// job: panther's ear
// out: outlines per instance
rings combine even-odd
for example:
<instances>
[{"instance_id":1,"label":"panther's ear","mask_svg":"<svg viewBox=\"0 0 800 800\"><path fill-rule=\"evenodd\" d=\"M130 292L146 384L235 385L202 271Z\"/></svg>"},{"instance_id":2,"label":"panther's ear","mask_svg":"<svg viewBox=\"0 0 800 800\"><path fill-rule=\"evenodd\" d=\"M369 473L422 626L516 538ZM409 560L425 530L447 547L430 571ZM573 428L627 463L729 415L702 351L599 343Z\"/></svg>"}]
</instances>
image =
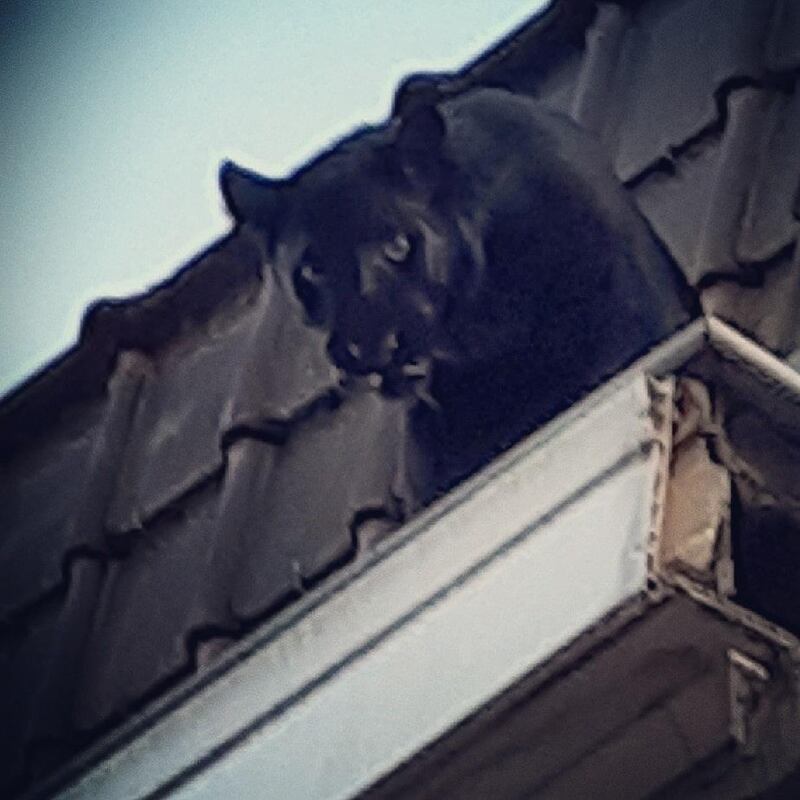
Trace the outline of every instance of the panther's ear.
<instances>
[{"instance_id":1,"label":"panther's ear","mask_svg":"<svg viewBox=\"0 0 800 800\"><path fill-rule=\"evenodd\" d=\"M446 132L444 119L435 103L421 102L412 104L406 113L399 119L396 145L400 168L408 181L418 189L432 189L439 180L442 163L442 151Z\"/></svg>"},{"instance_id":2,"label":"panther's ear","mask_svg":"<svg viewBox=\"0 0 800 800\"><path fill-rule=\"evenodd\" d=\"M230 161L224 161L219 170L220 189L227 209L237 223L249 222L255 224L267 224L275 217L279 205L281 183L267 178L245 169Z\"/></svg>"},{"instance_id":3,"label":"panther's ear","mask_svg":"<svg viewBox=\"0 0 800 800\"><path fill-rule=\"evenodd\" d=\"M442 83L442 77L434 73L416 73L405 77L396 89L391 115L395 119L408 116L413 108L423 105L434 105L443 98Z\"/></svg>"}]
</instances>

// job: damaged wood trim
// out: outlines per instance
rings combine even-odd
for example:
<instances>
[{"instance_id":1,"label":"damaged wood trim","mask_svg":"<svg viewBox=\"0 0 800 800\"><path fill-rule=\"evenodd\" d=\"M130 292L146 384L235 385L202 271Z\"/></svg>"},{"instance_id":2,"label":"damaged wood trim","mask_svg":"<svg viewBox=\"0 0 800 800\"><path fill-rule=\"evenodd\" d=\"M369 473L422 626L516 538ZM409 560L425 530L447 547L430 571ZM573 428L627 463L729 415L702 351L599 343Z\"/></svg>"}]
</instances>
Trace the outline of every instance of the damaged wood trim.
<instances>
[{"instance_id":1,"label":"damaged wood trim","mask_svg":"<svg viewBox=\"0 0 800 800\"><path fill-rule=\"evenodd\" d=\"M731 594L734 588L732 579L730 533L731 476L726 466L712 457L713 445L724 435L714 419L711 397L706 386L699 380L682 376L678 379L672 412L673 444L669 459L666 505L661 536L658 567L662 572L681 571L703 584L713 584L721 595Z\"/></svg>"},{"instance_id":2,"label":"damaged wood trim","mask_svg":"<svg viewBox=\"0 0 800 800\"><path fill-rule=\"evenodd\" d=\"M694 392L695 401L705 392L706 409L701 409L691 431L682 430L680 414L674 405L671 411L673 436L665 508L661 525L655 537L652 584L671 587L776 645L800 666L800 639L785 629L735 601L735 575L731 549L730 497L725 501L722 483L731 486L734 477L747 478L746 467L728 443L718 409L712 409L705 384L696 378L678 377L675 399L680 399L681 392ZM670 529L670 509L669 486L677 480L674 472L681 447L696 444L699 451L706 441L713 442L716 455L713 459L709 451L705 456L706 469L718 474L718 510L714 532L706 540L705 562L699 562L685 556L692 544L687 539L691 527L682 530ZM800 374L747 337L714 316L704 319L706 346L722 361L732 363L753 381L778 400L800 411ZM772 496L769 485L762 487L764 495ZM701 517L708 511L707 503L698 511Z\"/></svg>"}]
</instances>

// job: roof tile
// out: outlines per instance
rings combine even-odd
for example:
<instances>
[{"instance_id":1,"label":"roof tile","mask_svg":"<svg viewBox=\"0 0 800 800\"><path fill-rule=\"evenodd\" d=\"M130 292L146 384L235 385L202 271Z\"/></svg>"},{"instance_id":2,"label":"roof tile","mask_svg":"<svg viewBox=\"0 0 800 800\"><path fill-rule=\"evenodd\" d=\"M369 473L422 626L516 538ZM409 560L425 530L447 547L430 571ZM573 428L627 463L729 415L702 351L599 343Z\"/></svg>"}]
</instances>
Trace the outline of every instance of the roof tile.
<instances>
[{"instance_id":1,"label":"roof tile","mask_svg":"<svg viewBox=\"0 0 800 800\"><path fill-rule=\"evenodd\" d=\"M768 110L757 172L749 194L737 245L737 253L741 261L747 262L766 261L788 246L797 236L800 225L793 211L793 204L800 195L800 87L796 81L793 93L787 97L778 97Z\"/></svg>"},{"instance_id":2,"label":"roof tile","mask_svg":"<svg viewBox=\"0 0 800 800\"><path fill-rule=\"evenodd\" d=\"M257 321L252 305L237 315L195 331L153 358L142 388L116 493L108 513L107 523L110 530L120 532L140 529L149 518L220 469L223 461L221 445L221 418L247 342Z\"/></svg>"},{"instance_id":3,"label":"roof tile","mask_svg":"<svg viewBox=\"0 0 800 800\"><path fill-rule=\"evenodd\" d=\"M769 69L776 71L794 70L800 68L800 4L795 0L777 0L773 22L767 47L767 54L766 59Z\"/></svg>"},{"instance_id":4,"label":"roof tile","mask_svg":"<svg viewBox=\"0 0 800 800\"><path fill-rule=\"evenodd\" d=\"M108 527L115 532L137 530L149 519L222 468L224 440L228 434L244 431L284 439L295 416L302 416L314 402L337 392L339 373L327 356L327 333L303 323L302 310L290 289L285 289L267 267L261 292L242 307L227 312L154 357L141 394L121 479L108 518Z\"/></svg>"},{"instance_id":5,"label":"roof tile","mask_svg":"<svg viewBox=\"0 0 800 800\"><path fill-rule=\"evenodd\" d=\"M54 600L19 628L0 631L0 685L16 689L0 693L0 750L3 754L0 776L0 794L8 796L14 786L20 784L25 774L33 778L39 770L50 771L56 761L65 759L78 744L70 720L84 641L96 602L96 595L104 566L93 560L82 560L72 566L68 588L65 594Z\"/></svg>"},{"instance_id":6,"label":"roof tile","mask_svg":"<svg viewBox=\"0 0 800 800\"><path fill-rule=\"evenodd\" d=\"M103 550L103 517L112 489L120 452L128 432L131 414L141 377L135 358L121 357L105 397L78 411L69 412L58 427L33 449L3 466L0 481L0 619L27 606L63 582L66 559L73 550Z\"/></svg>"},{"instance_id":7,"label":"roof tile","mask_svg":"<svg viewBox=\"0 0 800 800\"><path fill-rule=\"evenodd\" d=\"M227 387L231 398L224 411L223 427L226 431L238 427L269 430L273 426L288 423L315 401L335 390L339 382L339 373L327 355L327 332L304 323L303 307L291 288L286 286L274 270L267 266L264 273L264 285L258 300L256 324L236 360L239 366L233 387Z\"/></svg>"},{"instance_id":8,"label":"roof tile","mask_svg":"<svg viewBox=\"0 0 800 800\"><path fill-rule=\"evenodd\" d=\"M274 596L276 581L272 573L293 573L294 586L327 571L338 562L353 555L355 545L351 528L360 513L376 511L397 519L402 511L410 513L420 505L424 494L431 491L419 473L424 473L425 460L412 433L414 402L411 398L389 398L368 387L357 387L347 394L338 409L322 409L295 430L285 445L279 448L255 442L242 442L242 466L228 473L226 520L235 519L240 535L236 585L232 597L233 609L239 617L250 618L263 612Z\"/></svg>"},{"instance_id":9,"label":"roof tile","mask_svg":"<svg viewBox=\"0 0 800 800\"><path fill-rule=\"evenodd\" d=\"M623 58L622 52L625 41L632 41L629 35L630 14L618 4L599 4L598 12L592 27L588 29L586 36L586 50L580 73L575 82L571 116L577 123L605 139L604 133L620 102L618 69Z\"/></svg>"},{"instance_id":10,"label":"roof tile","mask_svg":"<svg viewBox=\"0 0 800 800\"><path fill-rule=\"evenodd\" d=\"M718 115L715 97L720 86L733 79L758 79L764 74L763 51L774 0L685 0L681 2L644 4L630 34L634 38L621 80L630 84L622 113L619 144L614 166L621 180L628 182L660 159L669 158L673 149L713 125Z\"/></svg>"},{"instance_id":11,"label":"roof tile","mask_svg":"<svg viewBox=\"0 0 800 800\"><path fill-rule=\"evenodd\" d=\"M192 658L187 648L190 634L200 629L223 629L233 627L227 610L225 577L209 568L217 547L227 545L222 538L229 533L217 520L218 487L212 484L183 504L179 513L162 518L133 541L131 553L111 562L99 598L90 636L85 648L84 666L75 714L75 725L81 729L90 729L135 705L155 687L187 670Z\"/></svg>"},{"instance_id":12,"label":"roof tile","mask_svg":"<svg viewBox=\"0 0 800 800\"><path fill-rule=\"evenodd\" d=\"M702 302L705 310L745 330L758 341L772 350L786 355L800 348L800 332L796 311L800 306L800 249L796 248L794 253L787 253L763 272L763 282L751 285L744 285L736 281L721 281L705 289L702 294Z\"/></svg>"},{"instance_id":13,"label":"roof tile","mask_svg":"<svg viewBox=\"0 0 800 800\"><path fill-rule=\"evenodd\" d=\"M86 651L75 722L81 730L91 729L119 715L193 666L192 641L197 637L238 632L241 620L259 619L296 594L310 581L354 554L354 530L361 514L376 514L396 525L404 512L411 513L421 502L426 487L419 485L422 456L408 440L407 427L412 424L413 402L410 398L387 398L367 385L353 388L339 407L317 409L310 418L296 425L285 445L278 445L249 438L239 439L228 446L224 480L211 482L157 519L132 541L130 554L109 563Z\"/></svg>"},{"instance_id":14,"label":"roof tile","mask_svg":"<svg viewBox=\"0 0 800 800\"><path fill-rule=\"evenodd\" d=\"M777 93L760 89L744 88L730 94L727 126L720 137L711 137L685 153L676 161L674 174L664 171L653 172L634 188L634 196L640 209L669 250L691 283L695 285L711 273L738 273L738 263L734 250L743 211L756 166L752 154L759 150L765 114L778 99Z\"/></svg>"}]
</instances>

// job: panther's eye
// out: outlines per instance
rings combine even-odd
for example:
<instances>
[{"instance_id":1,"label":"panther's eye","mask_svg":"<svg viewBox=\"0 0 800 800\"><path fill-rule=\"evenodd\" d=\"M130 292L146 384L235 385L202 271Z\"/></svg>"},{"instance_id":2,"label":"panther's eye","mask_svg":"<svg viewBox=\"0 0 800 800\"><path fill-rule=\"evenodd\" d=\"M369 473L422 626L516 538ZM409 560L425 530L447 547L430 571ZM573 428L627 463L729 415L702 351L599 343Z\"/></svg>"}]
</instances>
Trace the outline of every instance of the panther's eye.
<instances>
[{"instance_id":1,"label":"panther's eye","mask_svg":"<svg viewBox=\"0 0 800 800\"><path fill-rule=\"evenodd\" d=\"M311 259L305 258L295 266L292 275L292 280L295 293L303 305L309 317L313 322L320 323L324 320L326 309L326 303L325 299L326 285L325 274L318 261Z\"/></svg>"},{"instance_id":2,"label":"panther's eye","mask_svg":"<svg viewBox=\"0 0 800 800\"><path fill-rule=\"evenodd\" d=\"M411 243L408 237L402 233L398 233L391 241L384 243L383 248L384 254L388 260L396 264L403 264L408 258L411 251Z\"/></svg>"},{"instance_id":3,"label":"panther's eye","mask_svg":"<svg viewBox=\"0 0 800 800\"><path fill-rule=\"evenodd\" d=\"M317 261L309 259L305 259L299 266L297 271L300 279L310 284L318 285L324 279L325 271Z\"/></svg>"}]
</instances>

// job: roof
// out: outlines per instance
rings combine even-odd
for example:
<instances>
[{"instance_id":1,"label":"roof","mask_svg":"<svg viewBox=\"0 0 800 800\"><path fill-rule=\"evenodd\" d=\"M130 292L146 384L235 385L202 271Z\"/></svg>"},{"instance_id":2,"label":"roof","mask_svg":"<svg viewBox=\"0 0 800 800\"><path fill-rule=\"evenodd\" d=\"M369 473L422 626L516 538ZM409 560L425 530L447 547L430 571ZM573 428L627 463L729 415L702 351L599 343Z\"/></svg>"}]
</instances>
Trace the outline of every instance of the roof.
<instances>
[{"instance_id":1,"label":"roof","mask_svg":"<svg viewBox=\"0 0 800 800\"><path fill-rule=\"evenodd\" d=\"M293 301L282 287L265 286L260 249L245 227L237 227L165 283L140 298L98 303L86 313L78 344L0 403L3 538L0 542L0 686L28 688L1 696L9 786L42 774L211 660L228 646L414 514L434 493L407 434L410 426L425 426L405 399L376 395L365 381L343 385L326 357L324 337L288 313ZM594 132L604 144L620 180L705 306L785 356L800 347L795 309L800 253L797 247L800 175L800 14L792 0L656 0L616 4L562 0L443 83L456 93L472 85L499 85L530 94ZM309 498L308 486L323 486L342 501L335 507Z\"/></svg>"}]
</instances>

